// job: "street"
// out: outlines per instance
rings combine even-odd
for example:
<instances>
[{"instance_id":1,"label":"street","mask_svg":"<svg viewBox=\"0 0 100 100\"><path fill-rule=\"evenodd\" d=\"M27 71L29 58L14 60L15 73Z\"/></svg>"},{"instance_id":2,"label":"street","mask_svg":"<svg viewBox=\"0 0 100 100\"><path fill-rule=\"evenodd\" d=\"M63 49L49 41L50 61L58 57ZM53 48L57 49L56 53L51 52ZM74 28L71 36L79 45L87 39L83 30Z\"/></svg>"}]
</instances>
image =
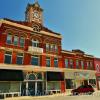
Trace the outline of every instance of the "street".
<instances>
[{"instance_id":1,"label":"street","mask_svg":"<svg viewBox=\"0 0 100 100\"><path fill-rule=\"evenodd\" d=\"M52 100L50 99L55 100L100 100L100 95L96 96L85 95L77 96L73 96L59 95L51 95L53 96L48 96L34 97L24 97L12 98L8 98L4 100Z\"/></svg>"}]
</instances>

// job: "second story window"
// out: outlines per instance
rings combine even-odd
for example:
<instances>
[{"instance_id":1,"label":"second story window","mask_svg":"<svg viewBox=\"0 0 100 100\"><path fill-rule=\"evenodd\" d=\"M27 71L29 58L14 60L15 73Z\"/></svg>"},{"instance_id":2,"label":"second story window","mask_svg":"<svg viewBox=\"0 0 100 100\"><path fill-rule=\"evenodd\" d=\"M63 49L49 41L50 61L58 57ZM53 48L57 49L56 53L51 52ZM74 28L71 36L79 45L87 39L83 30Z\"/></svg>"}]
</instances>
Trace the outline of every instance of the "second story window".
<instances>
[{"instance_id":1,"label":"second story window","mask_svg":"<svg viewBox=\"0 0 100 100\"><path fill-rule=\"evenodd\" d=\"M14 40L13 44L16 45L18 45L18 38L19 40L18 36L14 36Z\"/></svg>"},{"instance_id":2,"label":"second story window","mask_svg":"<svg viewBox=\"0 0 100 100\"><path fill-rule=\"evenodd\" d=\"M84 68L84 61L81 61L81 66L83 70Z\"/></svg>"},{"instance_id":3,"label":"second story window","mask_svg":"<svg viewBox=\"0 0 100 100\"><path fill-rule=\"evenodd\" d=\"M54 67L58 67L58 59L56 58L54 58Z\"/></svg>"},{"instance_id":4,"label":"second story window","mask_svg":"<svg viewBox=\"0 0 100 100\"><path fill-rule=\"evenodd\" d=\"M20 46L23 47L24 47L25 42L25 38L24 37L20 37Z\"/></svg>"},{"instance_id":5,"label":"second story window","mask_svg":"<svg viewBox=\"0 0 100 100\"><path fill-rule=\"evenodd\" d=\"M87 63L87 69L89 69L89 61L85 62Z\"/></svg>"},{"instance_id":6,"label":"second story window","mask_svg":"<svg viewBox=\"0 0 100 100\"><path fill-rule=\"evenodd\" d=\"M68 59L65 59L65 67L68 68Z\"/></svg>"},{"instance_id":7,"label":"second story window","mask_svg":"<svg viewBox=\"0 0 100 100\"><path fill-rule=\"evenodd\" d=\"M5 54L5 58L4 63L9 64L11 64L12 56L12 52L8 51L6 51Z\"/></svg>"},{"instance_id":8,"label":"second story window","mask_svg":"<svg viewBox=\"0 0 100 100\"><path fill-rule=\"evenodd\" d=\"M46 66L49 67L50 67L50 57L46 57Z\"/></svg>"},{"instance_id":9,"label":"second story window","mask_svg":"<svg viewBox=\"0 0 100 100\"><path fill-rule=\"evenodd\" d=\"M39 66L39 56L32 56L31 59L31 64L37 66Z\"/></svg>"},{"instance_id":10,"label":"second story window","mask_svg":"<svg viewBox=\"0 0 100 100\"><path fill-rule=\"evenodd\" d=\"M76 68L79 68L79 60L76 60Z\"/></svg>"},{"instance_id":11,"label":"second story window","mask_svg":"<svg viewBox=\"0 0 100 100\"><path fill-rule=\"evenodd\" d=\"M73 68L73 61L74 60L70 59L70 68Z\"/></svg>"},{"instance_id":12,"label":"second story window","mask_svg":"<svg viewBox=\"0 0 100 100\"><path fill-rule=\"evenodd\" d=\"M18 53L17 56L16 64L21 65L23 64L23 53Z\"/></svg>"},{"instance_id":13,"label":"second story window","mask_svg":"<svg viewBox=\"0 0 100 100\"><path fill-rule=\"evenodd\" d=\"M55 51L58 52L58 47L59 46L55 45Z\"/></svg>"},{"instance_id":14,"label":"second story window","mask_svg":"<svg viewBox=\"0 0 100 100\"><path fill-rule=\"evenodd\" d=\"M9 44L13 43L12 42L12 36L13 35L9 34L8 33L6 43Z\"/></svg>"},{"instance_id":15,"label":"second story window","mask_svg":"<svg viewBox=\"0 0 100 100\"><path fill-rule=\"evenodd\" d=\"M93 67L93 63L94 62L90 61L90 65L91 69L95 69Z\"/></svg>"},{"instance_id":16,"label":"second story window","mask_svg":"<svg viewBox=\"0 0 100 100\"><path fill-rule=\"evenodd\" d=\"M49 51L50 49L50 44L48 43L46 43L46 51Z\"/></svg>"},{"instance_id":17,"label":"second story window","mask_svg":"<svg viewBox=\"0 0 100 100\"><path fill-rule=\"evenodd\" d=\"M35 47L39 47L39 41L38 40L34 40L33 38L32 42L32 46Z\"/></svg>"}]
</instances>

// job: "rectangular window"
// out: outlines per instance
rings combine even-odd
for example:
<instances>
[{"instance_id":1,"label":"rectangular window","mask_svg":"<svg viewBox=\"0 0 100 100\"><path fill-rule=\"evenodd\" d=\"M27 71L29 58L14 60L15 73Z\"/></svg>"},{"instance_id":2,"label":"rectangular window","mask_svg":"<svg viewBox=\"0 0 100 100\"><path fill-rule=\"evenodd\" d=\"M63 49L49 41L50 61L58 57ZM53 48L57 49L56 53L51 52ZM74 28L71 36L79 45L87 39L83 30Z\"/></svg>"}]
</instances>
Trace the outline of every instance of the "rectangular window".
<instances>
[{"instance_id":1,"label":"rectangular window","mask_svg":"<svg viewBox=\"0 0 100 100\"><path fill-rule=\"evenodd\" d=\"M79 60L76 60L76 68L79 68Z\"/></svg>"},{"instance_id":2,"label":"rectangular window","mask_svg":"<svg viewBox=\"0 0 100 100\"><path fill-rule=\"evenodd\" d=\"M54 45L52 43L50 46L50 50L53 51L54 51Z\"/></svg>"},{"instance_id":3,"label":"rectangular window","mask_svg":"<svg viewBox=\"0 0 100 100\"><path fill-rule=\"evenodd\" d=\"M23 47L24 47L25 41L24 37L20 37L20 46Z\"/></svg>"},{"instance_id":4,"label":"rectangular window","mask_svg":"<svg viewBox=\"0 0 100 100\"><path fill-rule=\"evenodd\" d=\"M49 43L46 43L46 51L49 51L50 50L50 46Z\"/></svg>"},{"instance_id":5,"label":"rectangular window","mask_svg":"<svg viewBox=\"0 0 100 100\"><path fill-rule=\"evenodd\" d=\"M39 66L39 57L37 56L32 56L31 60L31 64L37 66Z\"/></svg>"},{"instance_id":6,"label":"rectangular window","mask_svg":"<svg viewBox=\"0 0 100 100\"><path fill-rule=\"evenodd\" d=\"M93 62L90 61L90 66L91 70L95 69L93 67Z\"/></svg>"},{"instance_id":7,"label":"rectangular window","mask_svg":"<svg viewBox=\"0 0 100 100\"><path fill-rule=\"evenodd\" d=\"M87 67L89 70L89 62L87 60Z\"/></svg>"},{"instance_id":8,"label":"rectangular window","mask_svg":"<svg viewBox=\"0 0 100 100\"><path fill-rule=\"evenodd\" d=\"M70 59L70 68L73 68L73 61L74 60Z\"/></svg>"},{"instance_id":9,"label":"rectangular window","mask_svg":"<svg viewBox=\"0 0 100 100\"><path fill-rule=\"evenodd\" d=\"M46 66L49 67L50 67L50 57L46 57Z\"/></svg>"},{"instance_id":10,"label":"rectangular window","mask_svg":"<svg viewBox=\"0 0 100 100\"><path fill-rule=\"evenodd\" d=\"M12 42L12 36L13 35L9 34L8 33L6 43L9 44L13 43Z\"/></svg>"},{"instance_id":11,"label":"rectangular window","mask_svg":"<svg viewBox=\"0 0 100 100\"><path fill-rule=\"evenodd\" d=\"M58 48L56 44L55 47L55 52L58 52Z\"/></svg>"},{"instance_id":12,"label":"rectangular window","mask_svg":"<svg viewBox=\"0 0 100 100\"><path fill-rule=\"evenodd\" d=\"M68 68L68 59L65 59L65 67Z\"/></svg>"},{"instance_id":13,"label":"rectangular window","mask_svg":"<svg viewBox=\"0 0 100 100\"><path fill-rule=\"evenodd\" d=\"M66 89L73 89L75 87L74 80L72 79L67 79L65 80L66 84Z\"/></svg>"},{"instance_id":14,"label":"rectangular window","mask_svg":"<svg viewBox=\"0 0 100 100\"><path fill-rule=\"evenodd\" d=\"M81 66L83 70L84 68L84 61L81 61Z\"/></svg>"},{"instance_id":15,"label":"rectangular window","mask_svg":"<svg viewBox=\"0 0 100 100\"><path fill-rule=\"evenodd\" d=\"M16 64L21 65L23 64L23 53L18 53L17 56Z\"/></svg>"},{"instance_id":16,"label":"rectangular window","mask_svg":"<svg viewBox=\"0 0 100 100\"><path fill-rule=\"evenodd\" d=\"M12 52L8 51L6 51L5 54L5 58L4 63L9 64L11 64L12 56Z\"/></svg>"},{"instance_id":17,"label":"rectangular window","mask_svg":"<svg viewBox=\"0 0 100 100\"><path fill-rule=\"evenodd\" d=\"M17 45L18 45L18 36L14 36L14 43L12 44Z\"/></svg>"},{"instance_id":18,"label":"rectangular window","mask_svg":"<svg viewBox=\"0 0 100 100\"><path fill-rule=\"evenodd\" d=\"M58 67L58 59L56 58L54 58L54 67Z\"/></svg>"}]
</instances>

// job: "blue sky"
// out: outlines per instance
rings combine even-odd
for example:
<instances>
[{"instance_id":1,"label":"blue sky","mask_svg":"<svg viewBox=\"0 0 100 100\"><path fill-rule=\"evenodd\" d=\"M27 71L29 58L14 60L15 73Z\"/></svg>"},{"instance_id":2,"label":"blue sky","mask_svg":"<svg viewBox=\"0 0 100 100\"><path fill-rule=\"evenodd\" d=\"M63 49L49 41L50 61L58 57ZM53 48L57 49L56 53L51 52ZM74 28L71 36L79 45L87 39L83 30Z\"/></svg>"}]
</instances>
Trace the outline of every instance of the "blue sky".
<instances>
[{"instance_id":1,"label":"blue sky","mask_svg":"<svg viewBox=\"0 0 100 100\"><path fill-rule=\"evenodd\" d=\"M100 57L100 44L99 46L100 40L100 0L38 0L41 6L44 10L44 25L49 28L53 30L62 34L63 38L62 43L63 49L69 50L76 49L80 49L84 51L88 54L95 55L93 56ZM26 7L27 3L32 3L35 1L33 0L0 0L0 18L10 18L16 20L24 20L24 14Z\"/></svg>"}]
</instances>

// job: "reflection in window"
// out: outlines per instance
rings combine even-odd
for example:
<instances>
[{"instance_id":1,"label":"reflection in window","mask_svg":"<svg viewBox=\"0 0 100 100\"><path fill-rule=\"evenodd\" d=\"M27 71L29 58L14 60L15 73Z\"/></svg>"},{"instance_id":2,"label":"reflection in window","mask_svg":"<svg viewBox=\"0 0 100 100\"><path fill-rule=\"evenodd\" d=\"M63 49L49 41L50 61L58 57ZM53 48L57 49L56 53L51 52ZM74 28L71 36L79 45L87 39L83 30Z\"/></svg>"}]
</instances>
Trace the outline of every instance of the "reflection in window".
<instances>
[{"instance_id":1,"label":"reflection in window","mask_svg":"<svg viewBox=\"0 0 100 100\"><path fill-rule=\"evenodd\" d=\"M14 36L14 43L12 44L17 45L18 45L18 36Z\"/></svg>"},{"instance_id":2,"label":"reflection in window","mask_svg":"<svg viewBox=\"0 0 100 100\"><path fill-rule=\"evenodd\" d=\"M6 51L5 54L5 59L4 63L9 64L11 64L12 56L12 52L8 51Z\"/></svg>"},{"instance_id":3,"label":"reflection in window","mask_svg":"<svg viewBox=\"0 0 100 100\"><path fill-rule=\"evenodd\" d=\"M12 36L13 35L9 34L8 33L6 43L9 44L13 43L12 42Z\"/></svg>"},{"instance_id":4,"label":"reflection in window","mask_svg":"<svg viewBox=\"0 0 100 100\"><path fill-rule=\"evenodd\" d=\"M16 64L21 65L23 64L23 53L18 53L17 55L17 59Z\"/></svg>"},{"instance_id":5,"label":"reflection in window","mask_svg":"<svg viewBox=\"0 0 100 100\"><path fill-rule=\"evenodd\" d=\"M20 37L20 46L23 47L24 47L25 41L24 37Z\"/></svg>"},{"instance_id":6,"label":"reflection in window","mask_svg":"<svg viewBox=\"0 0 100 100\"><path fill-rule=\"evenodd\" d=\"M65 59L65 67L68 68L68 59Z\"/></svg>"},{"instance_id":7,"label":"reflection in window","mask_svg":"<svg viewBox=\"0 0 100 100\"><path fill-rule=\"evenodd\" d=\"M31 59L31 64L37 66L39 66L39 57L37 56L32 56Z\"/></svg>"},{"instance_id":8,"label":"reflection in window","mask_svg":"<svg viewBox=\"0 0 100 100\"><path fill-rule=\"evenodd\" d=\"M70 59L70 68L73 68L73 61L74 60Z\"/></svg>"},{"instance_id":9,"label":"reflection in window","mask_svg":"<svg viewBox=\"0 0 100 100\"><path fill-rule=\"evenodd\" d=\"M58 67L58 59L56 58L54 58L54 67Z\"/></svg>"},{"instance_id":10,"label":"reflection in window","mask_svg":"<svg viewBox=\"0 0 100 100\"><path fill-rule=\"evenodd\" d=\"M50 57L46 57L46 66L49 67L50 67Z\"/></svg>"},{"instance_id":11,"label":"reflection in window","mask_svg":"<svg viewBox=\"0 0 100 100\"><path fill-rule=\"evenodd\" d=\"M32 46L35 47L39 47L39 41L38 40L34 40L33 38L32 42Z\"/></svg>"},{"instance_id":12,"label":"reflection in window","mask_svg":"<svg viewBox=\"0 0 100 100\"><path fill-rule=\"evenodd\" d=\"M81 66L83 70L84 68L84 61L81 61Z\"/></svg>"},{"instance_id":13,"label":"reflection in window","mask_svg":"<svg viewBox=\"0 0 100 100\"><path fill-rule=\"evenodd\" d=\"M76 67L78 70L79 66L79 60L76 60Z\"/></svg>"},{"instance_id":14,"label":"reflection in window","mask_svg":"<svg viewBox=\"0 0 100 100\"><path fill-rule=\"evenodd\" d=\"M47 42L46 44L46 51L49 51L50 50L50 46Z\"/></svg>"}]
</instances>

